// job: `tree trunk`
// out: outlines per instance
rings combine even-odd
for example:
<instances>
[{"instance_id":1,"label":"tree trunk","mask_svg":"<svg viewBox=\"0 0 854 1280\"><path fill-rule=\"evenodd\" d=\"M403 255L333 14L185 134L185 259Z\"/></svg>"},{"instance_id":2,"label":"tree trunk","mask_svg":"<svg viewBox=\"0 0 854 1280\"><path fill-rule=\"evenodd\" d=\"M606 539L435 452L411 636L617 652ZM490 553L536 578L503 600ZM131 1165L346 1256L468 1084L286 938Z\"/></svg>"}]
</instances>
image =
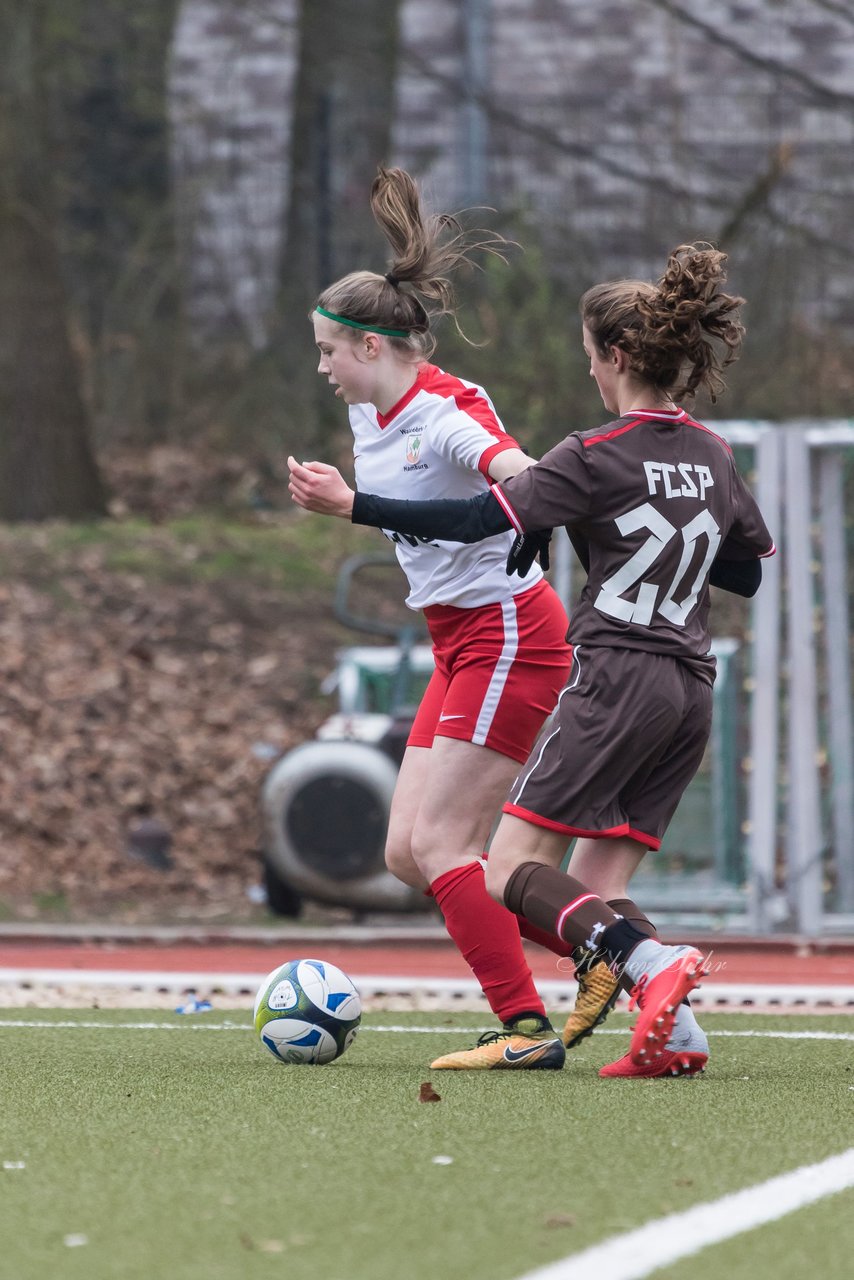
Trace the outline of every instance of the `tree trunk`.
<instances>
[{"instance_id":1,"label":"tree trunk","mask_svg":"<svg viewBox=\"0 0 854 1280\"><path fill-rule=\"evenodd\" d=\"M0 519L12 521L61 517L76 518L104 513L104 493L89 442L89 426L67 324L67 306L57 242L52 186L48 172L44 115L45 92L40 76L46 14L44 0L0 0Z\"/></svg>"},{"instance_id":2,"label":"tree trunk","mask_svg":"<svg viewBox=\"0 0 854 1280\"><path fill-rule=\"evenodd\" d=\"M319 291L342 275L361 268L383 270L388 251L372 219L369 206L370 187L378 164L388 162L394 103L398 40L398 0L331 0L323 5L303 0L301 11L300 60L295 101L290 201L281 271L278 349L287 369L292 395L296 387L305 444L317 443L326 409L317 400L316 352L307 316Z\"/></svg>"},{"instance_id":3,"label":"tree trunk","mask_svg":"<svg viewBox=\"0 0 854 1280\"><path fill-rule=\"evenodd\" d=\"M370 213L368 201L371 183L378 163L387 163L394 105L398 34L398 0L365 0L354 6L351 0L334 0L322 6L303 0L301 17L300 56L293 135L292 186L283 268L283 291L298 293L308 306L321 289L345 273L364 267L380 268L386 254Z\"/></svg>"},{"instance_id":4,"label":"tree trunk","mask_svg":"<svg viewBox=\"0 0 854 1280\"><path fill-rule=\"evenodd\" d=\"M166 73L177 0L151 0L133 6L122 0L49 0L51 17L45 54L52 93L50 146L61 170L58 211L63 270L70 289L74 320L83 333L87 357L84 374L99 441L144 444L168 439L176 422L184 429L181 395L183 350L174 238L166 95Z\"/></svg>"}]
</instances>

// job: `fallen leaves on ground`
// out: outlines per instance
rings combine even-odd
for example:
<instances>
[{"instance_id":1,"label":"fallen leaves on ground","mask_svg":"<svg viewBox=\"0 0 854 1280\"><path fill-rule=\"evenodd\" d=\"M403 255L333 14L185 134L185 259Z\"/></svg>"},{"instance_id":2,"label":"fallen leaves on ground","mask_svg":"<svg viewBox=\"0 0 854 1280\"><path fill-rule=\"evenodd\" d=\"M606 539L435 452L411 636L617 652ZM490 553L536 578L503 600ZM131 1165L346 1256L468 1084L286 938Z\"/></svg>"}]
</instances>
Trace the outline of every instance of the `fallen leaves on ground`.
<instances>
[{"instance_id":1,"label":"fallen leaves on ground","mask_svg":"<svg viewBox=\"0 0 854 1280\"><path fill-rule=\"evenodd\" d=\"M21 918L58 913L166 916L180 903L240 915L251 911L245 891L260 879L260 789L272 759L306 740L335 706L318 696L319 684L333 666L336 647L352 640L332 619L329 593L304 593L297 604L260 582L229 579L191 582L148 581L141 573L107 568L97 545L70 548L48 565L38 555L38 530L26 538L0 529L0 672L0 906ZM129 855L129 834L141 818L155 818L168 832L171 866L160 871Z\"/></svg>"}]
</instances>

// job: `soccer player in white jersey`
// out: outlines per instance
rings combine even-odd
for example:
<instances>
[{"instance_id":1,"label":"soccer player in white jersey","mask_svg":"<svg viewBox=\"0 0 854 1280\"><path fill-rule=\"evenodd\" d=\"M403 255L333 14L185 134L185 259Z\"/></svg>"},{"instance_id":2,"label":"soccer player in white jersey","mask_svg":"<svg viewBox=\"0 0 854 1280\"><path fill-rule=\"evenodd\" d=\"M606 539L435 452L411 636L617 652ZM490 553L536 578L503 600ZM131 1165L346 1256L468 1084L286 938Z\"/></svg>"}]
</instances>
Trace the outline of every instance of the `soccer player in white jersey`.
<instances>
[{"instance_id":1,"label":"soccer player in white jersey","mask_svg":"<svg viewBox=\"0 0 854 1280\"><path fill-rule=\"evenodd\" d=\"M514 575L506 570L515 535L507 532L471 547L452 539L407 538L388 532L409 583L408 606L424 613L434 647L435 669L412 726L391 808L386 851L387 866L399 879L432 895L442 912L449 933L474 973L502 1027L477 1049L440 1057L433 1068L518 1069L562 1067L565 1047L548 1020L523 952L517 918L490 898L485 887L483 853L495 815L565 682L570 663L565 610L531 555ZM500 253L501 237L467 238L452 217L423 215L416 183L401 169L380 169L371 190L371 208L394 253L387 275L364 271L347 275L323 291L312 314L321 374L350 409L357 487L410 498L472 497L529 466L530 460L504 428L486 391L429 363L435 344L430 329L431 314L454 312L451 276L475 247Z\"/></svg>"},{"instance_id":2,"label":"soccer player in white jersey","mask_svg":"<svg viewBox=\"0 0 854 1280\"><path fill-rule=\"evenodd\" d=\"M725 255L705 244L675 248L658 284L624 279L593 287L581 299L583 344L605 407L616 416L608 425L570 434L535 464L469 500L405 501L350 490L335 469L312 464L294 469L290 491L299 504L422 538L456 536L470 543L513 529L519 536L565 524L589 574L572 618L573 671L547 729L515 782L491 847L487 883L498 901L542 929L608 960L637 997L640 1010L628 1054L600 1071L606 1077L693 1075L705 1066L709 1046L685 998L704 974L704 959L694 947L663 946L641 911L614 908L648 849L658 849L671 818L701 760L709 737L715 664L709 628L710 583L749 597L760 585L762 557L774 554L773 540L725 442L679 407L675 398L722 389L721 371L738 355L743 330L737 313L742 300L723 291ZM570 838L578 838L566 874L559 869Z\"/></svg>"}]
</instances>

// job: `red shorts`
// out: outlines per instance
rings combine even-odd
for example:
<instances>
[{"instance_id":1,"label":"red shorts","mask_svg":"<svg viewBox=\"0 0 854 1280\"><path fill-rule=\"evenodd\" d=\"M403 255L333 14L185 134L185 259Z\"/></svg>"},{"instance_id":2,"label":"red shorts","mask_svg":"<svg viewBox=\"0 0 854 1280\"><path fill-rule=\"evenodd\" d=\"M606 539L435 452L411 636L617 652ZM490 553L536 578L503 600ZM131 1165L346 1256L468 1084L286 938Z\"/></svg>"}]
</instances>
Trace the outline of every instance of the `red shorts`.
<instances>
[{"instance_id":1,"label":"red shorts","mask_svg":"<svg viewBox=\"0 0 854 1280\"><path fill-rule=\"evenodd\" d=\"M572 652L566 641L567 618L560 599L543 579L536 586L504 602L467 609L450 606L428 606L424 611L433 644L435 668L416 715L407 745L431 748L435 736L449 737L482 745L520 762L525 762L545 719L551 713L568 674Z\"/></svg>"}]
</instances>

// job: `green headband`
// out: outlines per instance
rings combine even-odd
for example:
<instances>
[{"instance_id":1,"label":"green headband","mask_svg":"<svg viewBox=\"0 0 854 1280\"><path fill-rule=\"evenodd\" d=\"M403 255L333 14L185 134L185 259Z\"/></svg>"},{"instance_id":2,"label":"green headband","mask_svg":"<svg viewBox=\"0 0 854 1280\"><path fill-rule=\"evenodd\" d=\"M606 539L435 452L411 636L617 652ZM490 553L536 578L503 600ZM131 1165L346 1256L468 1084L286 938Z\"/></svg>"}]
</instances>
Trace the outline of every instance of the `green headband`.
<instances>
[{"instance_id":1,"label":"green headband","mask_svg":"<svg viewBox=\"0 0 854 1280\"><path fill-rule=\"evenodd\" d=\"M331 312L317 305L314 310L319 314L336 322L359 330L371 332L386 336L401 338L409 337L409 330L386 328L375 325L362 323Z\"/></svg>"}]
</instances>

